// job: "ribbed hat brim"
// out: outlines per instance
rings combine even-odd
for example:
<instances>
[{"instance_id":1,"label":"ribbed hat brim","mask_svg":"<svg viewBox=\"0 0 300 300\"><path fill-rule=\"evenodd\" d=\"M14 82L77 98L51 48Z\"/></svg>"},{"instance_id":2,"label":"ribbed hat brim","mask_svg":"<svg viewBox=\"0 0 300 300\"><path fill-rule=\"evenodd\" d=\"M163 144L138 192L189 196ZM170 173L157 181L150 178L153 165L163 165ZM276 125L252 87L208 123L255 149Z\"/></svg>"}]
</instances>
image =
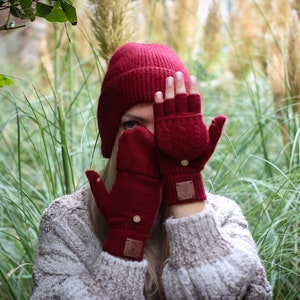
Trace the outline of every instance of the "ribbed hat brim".
<instances>
[{"instance_id":1,"label":"ribbed hat brim","mask_svg":"<svg viewBox=\"0 0 300 300\"><path fill-rule=\"evenodd\" d=\"M146 103L153 102L155 92L160 91L164 91L165 87L165 79L169 76L174 76L175 72L179 71L183 72L186 84L188 80L188 72L186 68L173 51L166 47L161 45L157 49L155 44L133 44L142 47L142 55L144 52L143 62L139 64L140 60L141 50L140 48L135 61L135 52L133 51L129 61L124 65L124 60L121 62L123 63L120 67L120 73L116 72L116 65L112 66L113 58L112 58L103 82L98 107L98 123L101 140L101 147L103 156L109 158L111 154L117 132L119 128L122 116L126 110L135 105L142 103ZM145 49L151 48L151 55Z\"/></svg>"}]
</instances>

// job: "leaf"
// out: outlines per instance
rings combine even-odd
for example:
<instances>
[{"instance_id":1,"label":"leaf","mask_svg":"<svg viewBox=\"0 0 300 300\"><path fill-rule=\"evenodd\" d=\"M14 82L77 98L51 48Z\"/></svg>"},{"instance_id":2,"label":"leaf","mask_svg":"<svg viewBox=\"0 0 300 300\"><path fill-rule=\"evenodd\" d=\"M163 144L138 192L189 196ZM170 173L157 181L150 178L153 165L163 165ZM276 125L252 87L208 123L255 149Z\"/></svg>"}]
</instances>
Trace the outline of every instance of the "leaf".
<instances>
[{"instance_id":1,"label":"leaf","mask_svg":"<svg viewBox=\"0 0 300 300\"><path fill-rule=\"evenodd\" d=\"M75 7L74 7L66 1L62 0L61 3L62 10L63 10L68 20L72 25L76 25L78 20L77 19L76 11Z\"/></svg>"},{"instance_id":2,"label":"leaf","mask_svg":"<svg viewBox=\"0 0 300 300\"><path fill-rule=\"evenodd\" d=\"M74 3L70 0L62 0L62 1L67 3L71 5Z\"/></svg>"},{"instance_id":3,"label":"leaf","mask_svg":"<svg viewBox=\"0 0 300 300\"><path fill-rule=\"evenodd\" d=\"M24 11L31 7L32 5L32 0L19 0L21 6Z\"/></svg>"},{"instance_id":4,"label":"leaf","mask_svg":"<svg viewBox=\"0 0 300 300\"><path fill-rule=\"evenodd\" d=\"M51 12L53 8L53 6L48 5L38 2L37 1L36 8L36 14L38 17L42 17L44 18L51 14Z\"/></svg>"},{"instance_id":5,"label":"leaf","mask_svg":"<svg viewBox=\"0 0 300 300\"><path fill-rule=\"evenodd\" d=\"M33 21L35 20L35 16L34 11L32 7L31 7L24 9L24 15L23 17L27 19L31 19L29 20Z\"/></svg>"},{"instance_id":6,"label":"leaf","mask_svg":"<svg viewBox=\"0 0 300 300\"><path fill-rule=\"evenodd\" d=\"M64 22L68 21L68 20L60 4L60 2L56 2L52 9L51 14L44 18L47 20L51 22Z\"/></svg>"},{"instance_id":7,"label":"leaf","mask_svg":"<svg viewBox=\"0 0 300 300\"><path fill-rule=\"evenodd\" d=\"M0 75L0 87L8 86L9 85L13 85L14 83L15 82L11 79L1 74Z\"/></svg>"},{"instance_id":8,"label":"leaf","mask_svg":"<svg viewBox=\"0 0 300 300\"><path fill-rule=\"evenodd\" d=\"M11 6L10 9L10 13L17 18L18 18L22 19L23 17L22 11L18 8L14 6Z\"/></svg>"},{"instance_id":9,"label":"leaf","mask_svg":"<svg viewBox=\"0 0 300 300\"><path fill-rule=\"evenodd\" d=\"M47 21L52 22L64 22L68 21L68 20L64 12L61 7L60 2L56 2L54 6L52 6L44 4L38 2L36 8L36 14L37 16L45 18Z\"/></svg>"}]
</instances>

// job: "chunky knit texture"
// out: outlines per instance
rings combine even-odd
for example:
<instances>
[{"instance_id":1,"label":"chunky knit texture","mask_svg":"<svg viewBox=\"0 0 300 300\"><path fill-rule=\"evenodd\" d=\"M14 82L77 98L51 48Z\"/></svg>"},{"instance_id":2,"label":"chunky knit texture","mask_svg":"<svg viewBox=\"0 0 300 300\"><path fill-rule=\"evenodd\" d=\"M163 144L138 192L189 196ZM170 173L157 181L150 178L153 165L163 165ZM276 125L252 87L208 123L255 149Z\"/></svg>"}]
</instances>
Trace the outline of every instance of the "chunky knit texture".
<instances>
[{"instance_id":1,"label":"chunky knit texture","mask_svg":"<svg viewBox=\"0 0 300 300\"><path fill-rule=\"evenodd\" d=\"M170 252L170 257L165 266L162 277L166 298L174 300L181 299L241 299L262 300L271 298L271 290L244 217L240 209L233 201L223 197L208 194L207 207L203 212L180 219L168 219L165 225L169 236ZM56 200L51 205L43 214L40 227L40 239L34 267L34 288L31 300L50 299L78 299L82 300L101 299L145 299L143 291L148 262L145 259L139 262L135 261L127 261L113 256L103 251L91 225L87 208L87 201L90 189L86 187L80 191Z\"/></svg>"},{"instance_id":2,"label":"chunky knit texture","mask_svg":"<svg viewBox=\"0 0 300 300\"><path fill-rule=\"evenodd\" d=\"M175 72L182 71L187 87L189 75L188 71L175 52L166 46L158 44L127 43L116 50L110 60L103 82L98 104L98 123L101 140L101 147L103 156L109 158L111 154L117 132L120 125L121 118L125 111L136 104L153 102L155 92L164 90L165 86L165 81L168 76L174 76Z\"/></svg>"}]
</instances>

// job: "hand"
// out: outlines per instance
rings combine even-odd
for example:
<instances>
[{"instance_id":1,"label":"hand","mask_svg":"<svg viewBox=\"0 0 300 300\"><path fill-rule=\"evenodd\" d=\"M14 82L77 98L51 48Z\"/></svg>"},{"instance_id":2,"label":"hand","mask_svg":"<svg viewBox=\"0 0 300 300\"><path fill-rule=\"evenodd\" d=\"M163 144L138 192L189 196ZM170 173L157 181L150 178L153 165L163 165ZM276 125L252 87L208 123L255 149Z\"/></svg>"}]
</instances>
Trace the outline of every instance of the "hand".
<instances>
[{"instance_id":1,"label":"hand","mask_svg":"<svg viewBox=\"0 0 300 300\"><path fill-rule=\"evenodd\" d=\"M108 193L101 178L98 173L90 170L86 172L97 206L107 223L109 228L106 240L103 246L103 250L115 256L137 260L143 260L144 247L157 216L161 201L161 180L159 171L154 159L155 153L155 145L154 136L146 128L138 127L137 128L125 131L121 136L119 140L117 156L117 172L116 179L111 191Z\"/></svg>"},{"instance_id":2,"label":"hand","mask_svg":"<svg viewBox=\"0 0 300 300\"><path fill-rule=\"evenodd\" d=\"M174 79L171 77L166 78L165 101L161 92L156 92L155 97L154 111L155 119L155 131L157 142L159 149L158 161L163 178L163 184L168 206L182 204L206 200L206 195L202 178L200 171L204 170L205 165L213 153L221 135L226 118L225 116L218 116L213 119L211 124L208 129L204 122L201 110L201 99L198 89L195 77L191 76L189 84L189 95L187 95L182 74L177 71L174 84Z\"/></svg>"}]
</instances>

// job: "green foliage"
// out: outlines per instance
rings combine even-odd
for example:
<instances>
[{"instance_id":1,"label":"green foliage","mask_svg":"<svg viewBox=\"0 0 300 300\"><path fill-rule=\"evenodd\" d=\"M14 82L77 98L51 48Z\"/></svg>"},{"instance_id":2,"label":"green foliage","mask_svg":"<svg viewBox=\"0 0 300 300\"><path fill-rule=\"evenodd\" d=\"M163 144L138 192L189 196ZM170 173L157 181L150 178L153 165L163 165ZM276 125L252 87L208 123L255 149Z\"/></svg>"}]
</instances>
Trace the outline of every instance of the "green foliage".
<instances>
[{"instance_id":1,"label":"green foliage","mask_svg":"<svg viewBox=\"0 0 300 300\"><path fill-rule=\"evenodd\" d=\"M96 104L98 97L101 66L96 56L91 56L82 61L78 57L76 50L71 43L65 50L60 50L60 36L66 34L64 27L57 25L53 43L58 46L54 56L55 66L55 76L54 81L36 82L41 77L39 73L35 74L34 79L35 86L27 79L31 78L28 73L21 78L14 77L15 85L3 87L0 91L0 107L2 111L0 118L0 191L1 195L0 214L0 299L29 299L32 287L32 269L38 237L38 229L40 217L43 211L53 199L78 189L86 182L84 171L89 168L101 169L103 163L97 146ZM94 154L97 164L93 165Z\"/></svg>"},{"instance_id":2,"label":"green foliage","mask_svg":"<svg viewBox=\"0 0 300 300\"><path fill-rule=\"evenodd\" d=\"M76 9L69 3L66 1L59 0L61 1L56 1L55 0L54 5L47 5L40 2L37 2L36 7L36 16L42 17L51 22L65 22L69 21L72 25L76 25L77 23Z\"/></svg>"},{"instance_id":3,"label":"green foliage","mask_svg":"<svg viewBox=\"0 0 300 300\"><path fill-rule=\"evenodd\" d=\"M298 299L300 282L299 272L300 268L299 242L300 230L299 226L300 192L300 162L296 152L292 152L287 163L280 133L280 125L277 119L275 110L272 105L272 98L270 94L269 84L265 78L255 78L253 69L253 78L248 78L244 81L227 82L222 79L222 84L215 87L210 85L201 88L205 114L209 119L217 113L225 113L228 118L225 134L215 153L204 172L206 180L206 186L214 193L224 194L233 199L240 205L249 223L250 230L258 245L259 253L267 272L267 276L273 288L274 299ZM295 134L293 144L299 143L299 136ZM220 80L218 76L213 80ZM289 122L293 120L285 120Z\"/></svg>"},{"instance_id":4,"label":"green foliage","mask_svg":"<svg viewBox=\"0 0 300 300\"><path fill-rule=\"evenodd\" d=\"M14 81L6 76L1 74L0 75L0 88L6 86L14 84Z\"/></svg>"},{"instance_id":5,"label":"green foliage","mask_svg":"<svg viewBox=\"0 0 300 300\"><path fill-rule=\"evenodd\" d=\"M25 26L26 25L21 25L16 27L14 22L11 21L11 16L21 20L29 20L33 22L37 17L43 18L50 22L69 22L73 25L77 25L77 20L76 9L72 4L72 0L58 0L48 1L51 3L46 4L37 0L0 0L0 10L4 10L8 11L7 17L5 22L2 26L0 23L0 30L6 30L13 29Z\"/></svg>"}]
</instances>

